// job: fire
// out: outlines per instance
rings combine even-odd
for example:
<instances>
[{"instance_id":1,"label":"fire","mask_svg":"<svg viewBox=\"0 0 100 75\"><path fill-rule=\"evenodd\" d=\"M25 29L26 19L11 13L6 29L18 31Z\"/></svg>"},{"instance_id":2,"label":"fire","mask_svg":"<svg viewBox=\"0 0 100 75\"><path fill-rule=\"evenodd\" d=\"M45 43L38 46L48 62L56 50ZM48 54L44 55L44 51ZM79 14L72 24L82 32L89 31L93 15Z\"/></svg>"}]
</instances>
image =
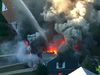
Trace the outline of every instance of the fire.
<instances>
[{"instance_id":1,"label":"fire","mask_svg":"<svg viewBox=\"0 0 100 75\"><path fill-rule=\"evenodd\" d=\"M81 52L81 47L80 49L81 42L82 41L78 40L76 45L75 45L73 50L79 52Z\"/></svg>"},{"instance_id":2,"label":"fire","mask_svg":"<svg viewBox=\"0 0 100 75\"><path fill-rule=\"evenodd\" d=\"M59 50L60 45L66 43L68 41L64 40L62 41L58 44L54 45L55 43L54 42L50 42L48 48L47 46L47 50L41 52L45 53L47 52L48 53L55 53L53 54L57 55L57 51ZM80 46L80 40L78 40L77 45L75 45L73 50L80 52L81 52L81 50L79 46ZM29 48L29 44L27 40L26 42L27 46L27 48ZM32 54L30 51L30 56Z\"/></svg>"},{"instance_id":3,"label":"fire","mask_svg":"<svg viewBox=\"0 0 100 75\"><path fill-rule=\"evenodd\" d=\"M51 53L55 53L53 54L57 55L57 49L55 47L54 49L52 45L48 48L50 49L46 52Z\"/></svg>"},{"instance_id":4,"label":"fire","mask_svg":"<svg viewBox=\"0 0 100 75\"><path fill-rule=\"evenodd\" d=\"M29 47L29 42L27 40L26 43L28 46L26 47Z\"/></svg>"},{"instance_id":5,"label":"fire","mask_svg":"<svg viewBox=\"0 0 100 75\"><path fill-rule=\"evenodd\" d=\"M61 44L66 43L66 40L63 40L61 43Z\"/></svg>"},{"instance_id":6,"label":"fire","mask_svg":"<svg viewBox=\"0 0 100 75\"><path fill-rule=\"evenodd\" d=\"M30 56L32 54L30 51Z\"/></svg>"},{"instance_id":7,"label":"fire","mask_svg":"<svg viewBox=\"0 0 100 75\"><path fill-rule=\"evenodd\" d=\"M61 43L55 46L54 47L54 43L50 43L50 45L48 47L47 51L41 51L45 53L47 52L50 53L55 53L53 54L57 55L57 52L61 44L66 43L66 40L63 40Z\"/></svg>"},{"instance_id":8,"label":"fire","mask_svg":"<svg viewBox=\"0 0 100 75\"><path fill-rule=\"evenodd\" d=\"M29 49L29 45L30 46L28 41L26 41L27 47L27 49ZM30 51L30 56L32 54Z\"/></svg>"},{"instance_id":9,"label":"fire","mask_svg":"<svg viewBox=\"0 0 100 75\"><path fill-rule=\"evenodd\" d=\"M48 52L49 53L55 53L53 54L57 55L57 52L61 44L66 43L66 40L63 40L59 45L55 46L53 44L55 43L50 43L49 47L48 47L47 51L41 51L44 53ZM81 45L81 41L79 39L76 45L75 45L73 50L76 51L81 52L80 45Z\"/></svg>"},{"instance_id":10,"label":"fire","mask_svg":"<svg viewBox=\"0 0 100 75\"><path fill-rule=\"evenodd\" d=\"M62 75L62 73L57 74L60 75Z\"/></svg>"}]
</instances>

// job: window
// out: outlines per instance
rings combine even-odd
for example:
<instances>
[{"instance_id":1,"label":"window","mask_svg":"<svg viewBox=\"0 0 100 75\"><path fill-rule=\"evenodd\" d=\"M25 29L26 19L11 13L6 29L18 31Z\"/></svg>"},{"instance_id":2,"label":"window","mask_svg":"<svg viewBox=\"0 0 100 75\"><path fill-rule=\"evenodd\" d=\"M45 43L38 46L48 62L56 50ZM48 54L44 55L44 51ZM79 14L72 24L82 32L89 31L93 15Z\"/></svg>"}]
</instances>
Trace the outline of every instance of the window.
<instances>
[{"instance_id":1,"label":"window","mask_svg":"<svg viewBox=\"0 0 100 75\"><path fill-rule=\"evenodd\" d=\"M7 8L3 2L2 4L2 11L6 11L7 9Z\"/></svg>"},{"instance_id":2,"label":"window","mask_svg":"<svg viewBox=\"0 0 100 75\"><path fill-rule=\"evenodd\" d=\"M5 9L6 11L6 6Z\"/></svg>"},{"instance_id":3,"label":"window","mask_svg":"<svg viewBox=\"0 0 100 75\"><path fill-rule=\"evenodd\" d=\"M61 63L63 64L59 64L57 61L56 65L56 69L64 69L65 67L65 62ZM60 66L58 65L62 65Z\"/></svg>"}]
</instances>

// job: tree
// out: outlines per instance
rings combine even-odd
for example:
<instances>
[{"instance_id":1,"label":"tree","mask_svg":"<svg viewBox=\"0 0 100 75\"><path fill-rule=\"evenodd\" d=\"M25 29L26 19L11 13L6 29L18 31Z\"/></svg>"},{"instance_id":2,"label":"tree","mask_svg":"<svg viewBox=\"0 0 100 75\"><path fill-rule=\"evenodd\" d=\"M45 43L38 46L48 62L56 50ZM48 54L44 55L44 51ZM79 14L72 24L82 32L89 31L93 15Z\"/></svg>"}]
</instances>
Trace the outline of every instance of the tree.
<instances>
[{"instance_id":1,"label":"tree","mask_svg":"<svg viewBox=\"0 0 100 75\"><path fill-rule=\"evenodd\" d=\"M7 30L6 24L1 22L0 23L0 36L3 37L10 35L9 34Z\"/></svg>"},{"instance_id":2,"label":"tree","mask_svg":"<svg viewBox=\"0 0 100 75\"><path fill-rule=\"evenodd\" d=\"M98 73L98 75L100 75L100 65L98 63L98 68L97 66L96 70Z\"/></svg>"},{"instance_id":3,"label":"tree","mask_svg":"<svg viewBox=\"0 0 100 75\"><path fill-rule=\"evenodd\" d=\"M47 67L44 65L40 64L37 69L36 72L37 75L47 75Z\"/></svg>"},{"instance_id":4,"label":"tree","mask_svg":"<svg viewBox=\"0 0 100 75\"><path fill-rule=\"evenodd\" d=\"M96 73L96 64L93 64L92 61L91 62L88 56L86 56L84 60L80 66L81 66L95 73Z\"/></svg>"}]
</instances>

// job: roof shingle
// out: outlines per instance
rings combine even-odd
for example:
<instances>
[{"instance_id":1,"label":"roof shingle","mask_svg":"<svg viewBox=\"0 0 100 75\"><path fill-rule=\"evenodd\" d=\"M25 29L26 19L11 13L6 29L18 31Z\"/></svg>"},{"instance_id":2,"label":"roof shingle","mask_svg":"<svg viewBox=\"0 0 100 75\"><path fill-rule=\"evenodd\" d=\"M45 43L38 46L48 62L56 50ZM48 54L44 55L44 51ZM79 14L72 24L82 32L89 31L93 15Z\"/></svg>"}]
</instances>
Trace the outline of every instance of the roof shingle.
<instances>
[{"instance_id":1,"label":"roof shingle","mask_svg":"<svg viewBox=\"0 0 100 75\"><path fill-rule=\"evenodd\" d=\"M8 10L2 12L3 15L9 24L10 23L18 20L17 16L16 15L15 10L16 10L13 5L13 1L12 3L13 0L2 0L3 4L4 3ZM30 1L28 0L23 0L23 1L26 5L27 1Z\"/></svg>"}]
</instances>

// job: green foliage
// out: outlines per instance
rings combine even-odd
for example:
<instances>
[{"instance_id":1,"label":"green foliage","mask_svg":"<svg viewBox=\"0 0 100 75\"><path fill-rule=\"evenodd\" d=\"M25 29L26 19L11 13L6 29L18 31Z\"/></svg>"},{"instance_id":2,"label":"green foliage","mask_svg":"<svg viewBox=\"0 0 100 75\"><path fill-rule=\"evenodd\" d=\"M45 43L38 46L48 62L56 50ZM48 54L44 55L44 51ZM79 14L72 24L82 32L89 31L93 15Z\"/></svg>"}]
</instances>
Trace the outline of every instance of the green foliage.
<instances>
[{"instance_id":1,"label":"green foliage","mask_svg":"<svg viewBox=\"0 0 100 75\"><path fill-rule=\"evenodd\" d=\"M7 22L6 20L0 11L0 22L8 23Z\"/></svg>"},{"instance_id":2,"label":"green foliage","mask_svg":"<svg viewBox=\"0 0 100 75\"><path fill-rule=\"evenodd\" d=\"M81 55L79 60L79 64L81 64L85 58L85 56Z\"/></svg>"},{"instance_id":3,"label":"green foliage","mask_svg":"<svg viewBox=\"0 0 100 75\"><path fill-rule=\"evenodd\" d=\"M2 2L0 2L0 13L2 10Z\"/></svg>"},{"instance_id":4,"label":"green foliage","mask_svg":"<svg viewBox=\"0 0 100 75\"><path fill-rule=\"evenodd\" d=\"M6 19L4 17L1 12L2 12L2 2L0 2L0 36L3 37L4 37L9 35L7 31L6 24L4 23L7 23Z\"/></svg>"},{"instance_id":5,"label":"green foliage","mask_svg":"<svg viewBox=\"0 0 100 75\"><path fill-rule=\"evenodd\" d=\"M96 70L99 74L97 75L100 75L100 65L98 63L98 68L96 68Z\"/></svg>"},{"instance_id":6,"label":"green foliage","mask_svg":"<svg viewBox=\"0 0 100 75\"><path fill-rule=\"evenodd\" d=\"M97 65L94 64L93 66L93 64L90 60L88 56L86 56L84 60L80 66L81 66L95 73L96 73L96 69L95 66Z\"/></svg>"},{"instance_id":7,"label":"green foliage","mask_svg":"<svg viewBox=\"0 0 100 75\"><path fill-rule=\"evenodd\" d=\"M40 64L37 69L36 71L37 75L47 75L47 67L44 65L42 65Z\"/></svg>"},{"instance_id":8,"label":"green foliage","mask_svg":"<svg viewBox=\"0 0 100 75\"><path fill-rule=\"evenodd\" d=\"M7 30L7 28L5 23L0 23L0 36L3 37L9 36L9 34Z\"/></svg>"}]
</instances>

